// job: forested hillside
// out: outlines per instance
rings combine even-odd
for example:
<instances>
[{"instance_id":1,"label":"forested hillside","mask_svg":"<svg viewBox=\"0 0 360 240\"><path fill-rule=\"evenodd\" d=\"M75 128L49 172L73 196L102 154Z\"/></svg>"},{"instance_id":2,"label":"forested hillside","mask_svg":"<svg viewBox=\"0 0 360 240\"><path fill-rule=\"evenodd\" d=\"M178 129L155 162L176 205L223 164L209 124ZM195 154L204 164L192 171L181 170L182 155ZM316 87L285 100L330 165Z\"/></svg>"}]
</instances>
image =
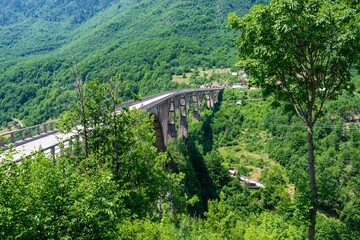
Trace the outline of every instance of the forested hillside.
<instances>
[{"instance_id":1,"label":"forested hillside","mask_svg":"<svg viewBox=\"0 0 360 240\"><path fill-rule=\"evenodd\" d=\"M0 221L0 238L19 238L23 239L46 238L144 239L244 239L248 240L279 239L305 239L309 204L309 193L307 189L306 170L307 145L303 127L295 114L284 105L273 108L272 99L265 99L259 91L236 89L225 89L221 102L212 109L202 108L200 122L190 119L188 139L176 139L169 143L167 153L158 153L153 144L152 119L143 112L131 111L126 114L108 115L112 105L106 99L86 106L93 111L88 116L89 123L95 126L88 139L89 150L87 158L82 150L83 143L75 143L73 151L65 150L65 156L57 158L56 163L40 154L31 159L24 159L20 164L4 160L0 168L0 217L8 221ZM359 83L358 79L355 94L341 93L338 100L327 103L324 110L329 114L321 118L322 123L315 129L318 159L317 168L319 192L319 208L316 239L359 239L359 205L360 201L359 176L359 154L360 133L358 118L360 112ZM264 184L265 188L249 189L236 178L228 175L228 168L236 168L239 175L245 175ZM109 93L96 82L92 82L89 87L93 100ZM114 136L113 126L118 126L121 133ZM64 124L72 124L72 118L63 118ZM79 112L74 108L71 117L77 117ZM115 167L115 158L121 163L120 168ZM114 148L114 141L121 143L120 147Z\"/></svg>"},{"instance_id":2,"label":"forested hillside","mask_svg":"<svg viewBox=\"0 0 360 240\"><path fill-rule=\"evenodd\" d=\"M100 11L110 6L112 0L88 1L28 1L11 0L0 2L0 24L2 33L1 46L1 60L7 61L12 58L46 52L56 49L71 41L74 34L74 30L82 23L86 21Z\"/></svg>"},{"instance_id":3,"label":"forested hillside","mask_svg":"<svg viewBox=\"0 0 360 240\"><path fill-rule=\"evenodd\" d=\"M145 95L167 89L177 87L171 80L171 75L184 73L194 68L230 67L234 62L236 53L233 47L234 33L225 29L228 14L234 11L241 15L247 12L253 4L268 1L226 1L222 0L210 1L145 0L139 1L128 0L72 1L20 1L13 0L0 2L0 29L1 33L0 48L0 124L4 125L13 118L24 120L25 124L35 124L56 117L71 104L75 61L84 81L96 77L101 79L115 78L122 87L124 99L129 98L132 92Z\"/></svg>"}]
</instances>

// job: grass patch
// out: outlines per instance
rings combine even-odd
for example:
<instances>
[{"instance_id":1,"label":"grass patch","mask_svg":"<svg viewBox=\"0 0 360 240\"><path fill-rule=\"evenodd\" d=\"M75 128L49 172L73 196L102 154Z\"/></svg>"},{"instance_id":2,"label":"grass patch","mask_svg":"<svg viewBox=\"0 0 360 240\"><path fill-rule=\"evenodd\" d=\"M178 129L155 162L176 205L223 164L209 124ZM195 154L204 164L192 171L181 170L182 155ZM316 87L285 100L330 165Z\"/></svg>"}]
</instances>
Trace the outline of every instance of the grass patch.
<instances>
[{"instance_id":1,"label":"grass patch","mask_svg":"<svg viewBox=\"0 0 360 240\"><path fill-rule=\"evenodd\" d=\"M191 74L192 76L193 72L189 72L185 74L185 78L183 75L173 75L172 78L172 82L179 84L189 85Z\"/></svg>"},{"instance_id":2,"label":"grass patch","mask_svg":"<svg viewBox=\"0 0 360 240\"><path fill-rule=\"evenodd\" d=\"M212 74L216 74L225 75L230 73L230 68L216 69L209 69L205 70L201 68L198 68L198 72L199 72L198 76L201 77L208 77L212 75ZM194 69L191 69L191 72L184 73L186 74L184 75L173 75L172 78L172 82L180 84L190 85L190 78L194 73Z\"/></svg>"}]
</instances>

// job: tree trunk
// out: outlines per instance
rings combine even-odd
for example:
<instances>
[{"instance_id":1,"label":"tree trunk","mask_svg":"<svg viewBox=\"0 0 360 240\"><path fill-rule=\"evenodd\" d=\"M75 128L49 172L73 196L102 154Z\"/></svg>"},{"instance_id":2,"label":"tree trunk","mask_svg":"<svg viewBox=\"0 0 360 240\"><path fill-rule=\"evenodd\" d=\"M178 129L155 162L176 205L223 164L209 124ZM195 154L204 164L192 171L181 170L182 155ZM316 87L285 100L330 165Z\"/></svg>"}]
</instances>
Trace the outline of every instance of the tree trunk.
<instances>
[{"instance_id":1,"label":"tree trunk","mask_svg":"<svg viewBox=\"0 0 360 240\"><path fill-rule=\"evenodd\" d=\"M314 152L313 133L313 128L312 126L308 126L308 141L309 155L308 159L309 175L309 180L311 192L311 208L309 214L309 221L310 221L308 229L308 239L311 240L315 239L315 227L316 223L317 203L317 193L316 186L315 165L315 156Z\"/></svg>"},{"instance_id":2,"label":"tree trunk","mask_svg":"<svg viewBox=\"0 0 360 240\"><path fill-rule=\"evenodd\" d=\"M81 99L82 115L82 119L84 135L85 152L85 157L88 158L88 136L87 129L86 116L85 112L84 99Z\"/></svg>"},{"instance_id":3,"label":"tree trunk","mask_svg":"<svg viewBox=\"0 0 360 240\"><path fill-rule=\"evenodd\" d=\"M118 147L117 137L118 133L117 125L116 112L116 106L114 103L113 110L113 128L114 140L113 144L114 150L113 148L114 154L114 179L117 181L119 178L119 170L120 168L119 164Z\"/></svg>"}]
</instances>

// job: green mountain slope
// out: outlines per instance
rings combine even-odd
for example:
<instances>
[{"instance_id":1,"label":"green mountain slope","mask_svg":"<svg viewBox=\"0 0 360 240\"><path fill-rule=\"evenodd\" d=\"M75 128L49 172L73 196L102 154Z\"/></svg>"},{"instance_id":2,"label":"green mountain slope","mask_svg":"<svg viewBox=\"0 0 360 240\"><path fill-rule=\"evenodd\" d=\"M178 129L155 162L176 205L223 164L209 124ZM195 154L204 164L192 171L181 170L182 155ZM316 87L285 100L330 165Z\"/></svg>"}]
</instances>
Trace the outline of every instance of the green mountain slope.
<instances>
[{"instance_id":1,"label":"green mountain slope","mask_svg":"<svg viewBox=\"0 0 360 240\"><path fill-rule=\"evenodd\" d=\"M247 12L256 1L218 0L213 1L137 0L104 0L82 1L60 0L26 1L12 0L10 1L0 1L0 31L1 35L0 46L0 124L4 125L13 117L24 120L26 124L34 124L57 116L69 106L69 100L72 96L73 78L73 61L76 61L82 76L86 80L97 77L105 81L110 77L115 77L122 86L124 98L130 97L131 91L144 95L176 87L171 81L171 75L177 72L186 71L196 67L229 67L234 63L236 53L233 44L234 34L225 29L228 13L234 11L241 15Z\"/></svg>"},{"instance_id":2,"label":"green mountain slope","mask_svg":"<svg viewBox=\"0 0 360 240\"><path fill-rule=\"evenodd\" d=\"M49 0L38 1L32 0L28 1L10 0L0 1L0 27L2 35L0 40L1 60L6 60L10 57L16 57L49 52L62 46L73 40L72 37L76 34L76 29L83 25L86 21L101 11L109 7L114 0L80 1L57 1Z\"/></svg>"}]
</instances>

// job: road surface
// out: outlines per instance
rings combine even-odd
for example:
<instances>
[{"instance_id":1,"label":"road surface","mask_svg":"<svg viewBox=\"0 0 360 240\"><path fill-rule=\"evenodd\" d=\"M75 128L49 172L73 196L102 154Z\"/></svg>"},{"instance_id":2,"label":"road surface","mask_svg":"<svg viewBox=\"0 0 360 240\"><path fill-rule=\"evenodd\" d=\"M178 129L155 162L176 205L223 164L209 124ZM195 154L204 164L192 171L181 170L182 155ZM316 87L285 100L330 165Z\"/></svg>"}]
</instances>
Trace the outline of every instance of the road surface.
<instances>
[{"instance_id":1,"label":"road surface","mask_svg":"<svg viewBox=\"0 0 360 240\"><path fill-rule=\"evenodd\" d=\"M47 149L55 145L57 145L61 142L63 142L76 134L76 131L65 134L55 131L44 134L35 137L26 139L22 141L19 141L14 144L15 146L11 149L13 150L11 156L14 161L18 161L24 156L28 156L37 151L41 149ZM173 94L177 91L173 91L156 96L139 102L135 102L128 107L131 109L139 109L159 100L166 98ZM5 150L3 154L0 154L0 163L4 156L12 151Z\"/></svg>"}]
</instances>

